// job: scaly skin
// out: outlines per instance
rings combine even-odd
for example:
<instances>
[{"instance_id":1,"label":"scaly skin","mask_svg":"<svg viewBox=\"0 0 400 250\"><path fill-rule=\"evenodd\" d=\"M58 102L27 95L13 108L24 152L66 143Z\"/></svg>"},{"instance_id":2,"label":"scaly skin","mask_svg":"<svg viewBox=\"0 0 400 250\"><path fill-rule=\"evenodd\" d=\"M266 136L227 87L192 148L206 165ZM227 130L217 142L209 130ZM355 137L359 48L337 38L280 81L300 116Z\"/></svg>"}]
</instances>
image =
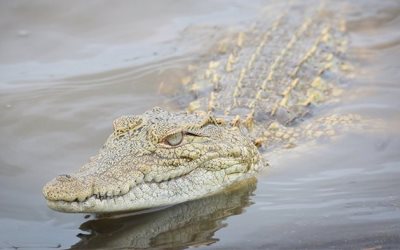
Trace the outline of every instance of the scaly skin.
<instances>
[{"instance_id":1,"label":"scaly skin","mask_svg":"<svg viewBox=\"0 0 400 250\"><path fill-rule=\"evenodd\" d=\"M138 116L125 116L114 121L114 132L108 139L98 155L85 165L76 174L59 176L45 186L43 192L48 201L49 207L59 211L68 212L108 212L140 209L173 204L191 200L195 197L202 197L215 193L237 181L253 176L262 163L257 148L239 127L220 124L212 117L206 114L169 113L157 107L150 111ZM169 135L182 132L186 135L178 146L170 146L166 140Z\"/></svg>"},{"instance_id":2,"label":"scaly skin","mask_svg":"<svg viewBox=\"0 0 400 250\"><path fill-rule=\"evenodd\" d=\"M208 64L192 67L190 76L183 79L187 92L194 97L188 105L186 112L172 113L156 108L141 115L122 117L114 121L114 131L96 156L76 173L57 177L43 187L43 193L51 209L64 212L91 212L98 213L141 209L174 204L215 194L239 181L253 176L264 163L260 152L281 146L290 147L305 136L318 137L326 134L331 135L335 133L334 125L354 118L325 117L305 123L306 115L310 114L313 106L333 100L340 92L339 83L346 77L341 70L346 68L343 55L347 42L344 35L345 23L338 17L334 6L324 7L288 6L287 14L264 13L262 18L248 30L238 32L221 40Z\"/></svg>"}]
</instances>

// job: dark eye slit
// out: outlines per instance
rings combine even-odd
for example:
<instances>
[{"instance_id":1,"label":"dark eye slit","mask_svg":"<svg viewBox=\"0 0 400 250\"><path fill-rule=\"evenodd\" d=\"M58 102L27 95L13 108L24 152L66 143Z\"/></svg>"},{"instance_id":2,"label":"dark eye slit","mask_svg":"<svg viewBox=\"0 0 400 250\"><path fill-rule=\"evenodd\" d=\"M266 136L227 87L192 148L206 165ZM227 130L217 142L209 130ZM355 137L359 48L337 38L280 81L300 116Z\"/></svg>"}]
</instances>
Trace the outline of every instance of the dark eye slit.
<instances>
[{"instance_id":1,"label":"dark eye slit","mask_svg":"<svg viewBox=\"0 0 400 250\"><path fill-rule=\"evenodd\" d=\"M200 133L197 133L193 131L184 131L184 134L187 135L199 137L206 137L206 136Z\"/></svg>"}]
</instances>

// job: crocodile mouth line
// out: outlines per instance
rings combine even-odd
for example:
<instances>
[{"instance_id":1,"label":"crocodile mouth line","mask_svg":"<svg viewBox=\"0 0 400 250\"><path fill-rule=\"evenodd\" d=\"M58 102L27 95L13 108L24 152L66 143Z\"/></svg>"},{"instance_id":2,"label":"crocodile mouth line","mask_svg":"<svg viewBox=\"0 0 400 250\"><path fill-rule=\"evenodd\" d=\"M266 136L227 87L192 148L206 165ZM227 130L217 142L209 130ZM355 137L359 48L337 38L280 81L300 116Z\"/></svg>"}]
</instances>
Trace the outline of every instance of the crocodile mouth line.
<instances>
[{"instance_id":1,"label":"crocodile mouth line","mask_svg":"<svg viewBox=\"0 0 400 250\"><path fill-rule=\"evenodd\" d=\"M97 200L102 201L104 200L109 201L117 199L117 198L127 196L136 186L136 188L147 184L147 185L154 184L159 185L163 183L167 183L184 177L190 175L190 173L194 171L196 169L194 169L190 171L181 175L176 176L159 182L145 182L137 183L137 185L132 185L126 193L113 195L104 195L94 194L81 201L77 199L76 199L72 201L68 201L60 200L61 202L72 203L74 202L79 203L84 203L88 201L89 199L93 198Z\"/></svg>"},{"instance_id":2,"label":"crocodile mouth line","mask_svg":"<svg viewBox=\"0 0 400 250\"><path fill-rule=\"evenodd\" d=\"M158 182L153 180L154 181L144 181L136 184L129 187L129 190L125 193L121 194L116 194L108 195L107 193L104 195L97 194L93 194L87 197L83 200L76 199L72 201L60 200L48 200L48 202L60 204L84 204L91 199L102 202L103 201L107 201L109 202L114 201L119 198L129 196L130 192L135 188L139 188L142 186L155 184L159 186L166 183L173 182L191 175L195 170L202 168L206 164L211 161L220 158L224 158L228 156L219 156L217 157L212 157L208 159L201 164L197 167L189 171L164 180ZM238 160L237 163L245 163L242 161ZM210 169L206 171L217 172ZM224 169L229 169L230 165ZM238 157L234 157L234 159L239 159ZM246 172L241 173L246 175ZM224 174L229 175L229 172ZM183 165L179 167L184 167Z\"/></svg>"}]
</instances>

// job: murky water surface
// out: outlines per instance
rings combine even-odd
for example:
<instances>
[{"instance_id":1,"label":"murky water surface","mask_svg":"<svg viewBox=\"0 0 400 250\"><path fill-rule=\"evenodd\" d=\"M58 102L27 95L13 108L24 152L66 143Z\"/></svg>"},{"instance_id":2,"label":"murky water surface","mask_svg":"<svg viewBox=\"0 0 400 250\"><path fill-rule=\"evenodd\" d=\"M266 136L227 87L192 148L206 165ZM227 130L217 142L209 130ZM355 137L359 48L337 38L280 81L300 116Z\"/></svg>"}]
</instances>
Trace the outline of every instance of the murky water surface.
<instances>
[{"instance_id":1,"label":"murky water surface","mask_svg":"<svg viewBox=\"0 0 400 250\"><path fill-rule=\"evenodd\" d=\"M124 248L167 247L178 248L192 246L232 249L309 248L396 249L400 247L400 41L400 4L395 1L360 1L344 14L348 22L351 45L349 54L362 70L349 84L349 90L337 111L355 112L371 118L383 120L387 127L384 132L348 133L339 139L312 146L304 146L267 157L272 166L259 176L257 184L249 184L231 192L143 214L136 214L107 218L52 212L46 205L41 193L42 185L57 175L75 170L98 150L110 132L112 119L124 114L138 114L156 105L179 109L179 80L187 65L201 58L205 48L215 42L215 26L223 30L254 18L256 14L264 5L282 12L282 5L271 1L169 1L127 2L87 1L83 2L21 1L4 1L0 3L0 205L0 248L38 249L53 248Z\"/></svg>"}]
</instances>

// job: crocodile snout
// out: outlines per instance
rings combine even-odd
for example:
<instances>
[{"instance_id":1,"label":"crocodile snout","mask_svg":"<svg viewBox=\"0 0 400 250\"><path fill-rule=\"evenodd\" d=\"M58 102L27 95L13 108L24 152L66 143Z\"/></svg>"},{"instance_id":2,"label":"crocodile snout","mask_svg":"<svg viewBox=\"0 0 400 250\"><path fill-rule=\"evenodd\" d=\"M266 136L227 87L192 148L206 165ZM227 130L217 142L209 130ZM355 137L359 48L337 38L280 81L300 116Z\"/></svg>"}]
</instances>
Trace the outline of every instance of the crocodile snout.
<instances>
[{"instance_id":1,"label":"crocodile snout","mask_svg":"<svg viewBox=\"0 0 400 250\"><path fill-rule=\"evenodd\" d=\"M54 201L69 201L67 202L76 201L82 201L86 199L93 194L92 189L92 183L91 179L84 179L76 177L69 175L60 175L49 182L45 185L42 192L44 196L47 200Z\"/></svg>"}]
</instances>

